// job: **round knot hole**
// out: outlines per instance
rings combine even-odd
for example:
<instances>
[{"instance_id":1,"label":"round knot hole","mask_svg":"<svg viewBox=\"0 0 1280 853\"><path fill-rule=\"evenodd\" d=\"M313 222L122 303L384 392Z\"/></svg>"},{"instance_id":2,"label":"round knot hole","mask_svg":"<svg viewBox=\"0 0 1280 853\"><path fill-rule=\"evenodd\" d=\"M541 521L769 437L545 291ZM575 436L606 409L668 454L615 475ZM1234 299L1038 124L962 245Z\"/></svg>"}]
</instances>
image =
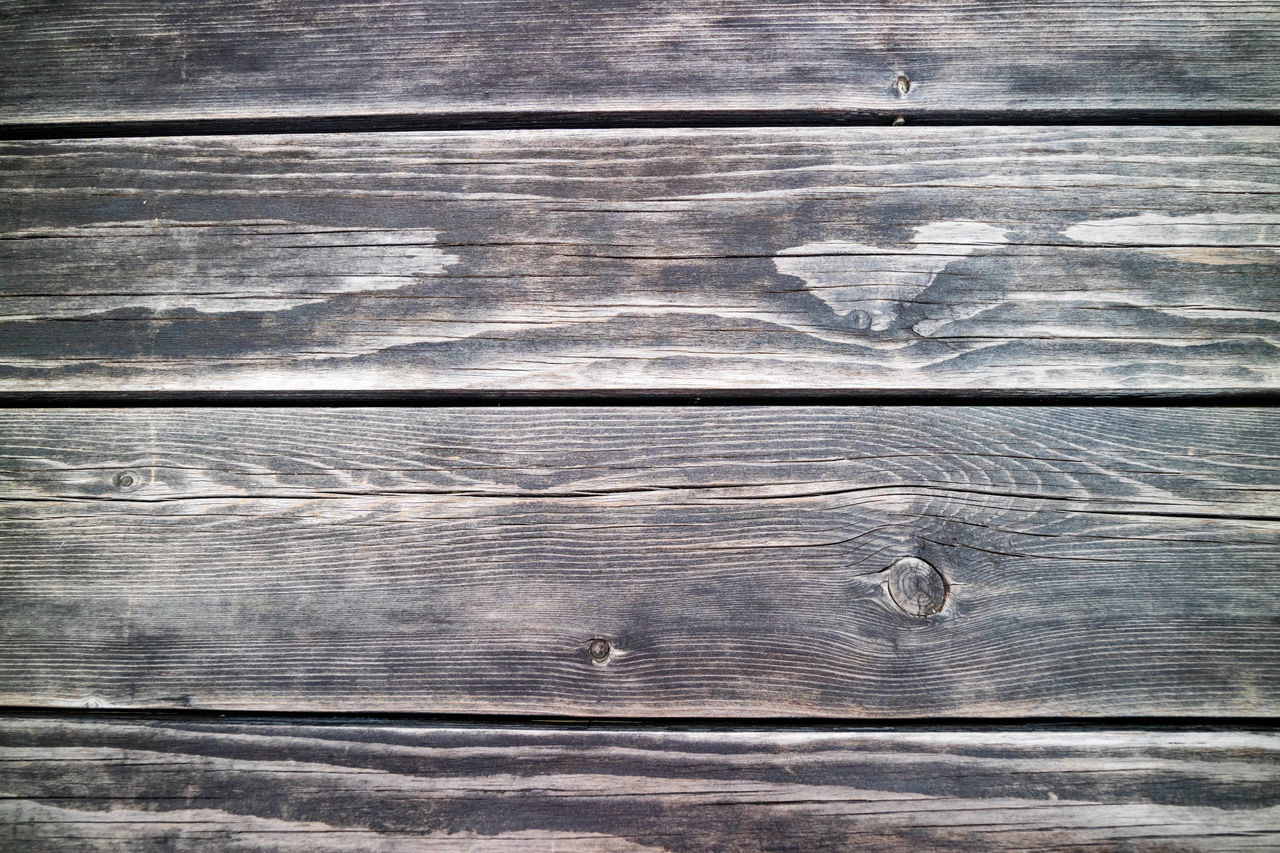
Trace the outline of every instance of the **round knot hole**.
<instances>
[{"instance_id":1,"label":"round knot hole","mask_svg":"<svg viewBox=\"0 0 1280 853\"><path fill-rule=\"evenodd\" d=\"M587 647L588 655L594 663L602 664L608 661L612 651L610 643L606 639L600 638L596 638L591 640Z\"/></svg>"},{"instance_id":2,"label":"round knot hole","mask_svg":"<svg viewBox=\"0 0 1280 853\"><path fill-rule=\"evenodd\" d=\"M895 90L900 98L905 96L910 92L912 84L908 77L904 74L900 74L896 78L894 85Z\"/></svg>"},{"instance_id":3,"label":"round knot hole","mask_svg":"<svg viewBox=\"0 0 1280 853\"><path fill-rule=\"evenodd\" d=\"M888 591L895 604L907 614L919 618L924 618L941 611L946 603L950 586L940 571L926 561L913 557L902 557L888 568Z\"/></svg>"}]
</instances>

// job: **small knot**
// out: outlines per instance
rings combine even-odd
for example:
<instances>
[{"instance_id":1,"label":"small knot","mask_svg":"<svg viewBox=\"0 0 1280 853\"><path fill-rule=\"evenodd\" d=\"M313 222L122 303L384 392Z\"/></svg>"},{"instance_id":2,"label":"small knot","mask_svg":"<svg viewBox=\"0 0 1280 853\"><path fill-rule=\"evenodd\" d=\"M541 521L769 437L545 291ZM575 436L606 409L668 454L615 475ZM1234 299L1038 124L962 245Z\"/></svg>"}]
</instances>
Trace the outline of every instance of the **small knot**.
<instances>
[{"instance_id":1,"label":"small knot","mask_svg":"<svg viewBox=\"0 0 1280 853\"><path fill-rule=\"evenodd\" d=\"M588 654L592 661L597 664L603 664L607 662L611 654L612 649L608 640L601 638L595 638L589 642L587 649Z\"/></svg>"},{"instance_id":2,"label":"small knot","mask_svg":"<svg viewBox=\"0 0 1280 853\"><path fill-rule=\"evenodd\" d=\"M141 475L134 471L128 470L117 474L114 479L114 483L117 488L122 491L131 491L139 487L142 483L142 479Z\"/></svg>"},{"instance_id":3,"label":"small knot","mask_svg":"<svg viewBox=\"0 0 1280 853\"><path fill-rule=\"evenodd\" d=\"M870 328L872 323L872 316L867 312L860 309L854 309L849 312L845 318L849 325L858 330L865 330Z\"/></svg>"},{"instance_id":4,"label":"small knot","mask_svg":"<svg viewBox=\"0 0 1280 853\"><path fill-rule=\"evenodd\" d=\"M907 614L919 618L923 618L941 611L946 603L949 591L949 585L942 573L926 561L913 557L902 557L888 568L888 589L893 602Z\"/></svg>"},{"instance_id":5,"label":"small knot","mask_svg":"<svg viewBox=\"0 0 1280 853\"><path fill-rule=\"evenodd\" d=\"M902 126L906 124L906 119L902 116L898 116L893 119L892 126Z\"/></svg>"},{"instance_id":6,"label":"small knot","mask_svg":"<svg viewBox=\"0 0 1280 853\"><path fill-rule=\"evenodd\" d=\"M903 97L907 95L911 89L911 82L905 74L899 74L896 79L894 86L898 96Z\"/></svg>"}]
</instances>

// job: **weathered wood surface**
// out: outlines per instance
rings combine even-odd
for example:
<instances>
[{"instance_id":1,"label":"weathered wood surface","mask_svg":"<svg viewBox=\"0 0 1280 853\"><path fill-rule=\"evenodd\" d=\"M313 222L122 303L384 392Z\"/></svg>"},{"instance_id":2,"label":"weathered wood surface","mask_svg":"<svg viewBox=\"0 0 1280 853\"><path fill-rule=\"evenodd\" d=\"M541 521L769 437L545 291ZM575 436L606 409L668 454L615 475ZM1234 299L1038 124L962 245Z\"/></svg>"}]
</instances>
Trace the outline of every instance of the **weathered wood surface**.
<instances>
[{"instance_id":1,"label":"weathered wood surface","mask_svg":"<svg viewBox=\"0 0 1280 853\"><path fill-rule=\"evenodd\" d=\"M583 714L601 716L763 716L1274 715L1280 712L1280 466L1280 410L1113 408L652 408L625 409L272 409L8 410L0 413L0 703L10 705Z\"/></svg>"},{"instance_id":2,"label":"weathered wood surface","mask_svg":"<svg viewBox=\"0 0 1280 853\"><path fill-rule=\"evenodd\" d=\"M1005 730L741 731L534 727L482 728L353 722L345 725L287 721L59 720L20 717L0 720L0 848L15 850L313 850L631 851L1058 850L1267 850L1280 846L1280 735L1256 731Z\"/></svg>"},{"instance_id":3,"label":"weathered wood surface","mask_svg":"<svg viewBox=\"0 0 1280 853\"><path fill-rule=\"evenodd\" d=\"M1280 130L1273 128L898 128L834 130L493 132L179 138L10 143L0 147L0 389L12 391L263 390L571 391L728 389L1055 392L1232 392L1276 389L1279 380Z\"/></svg>"},{"instance_id":4,"label":"weathered wood surface","mask_svg":"<svg viewBox=\"0 0 1280 853\"><path fill-rule=\"evenodd\" d=\"M1280 4L1237 0L1159 0L1122 4L1108 0L967 2L963 0L774 0L634 3L538 0L395 2L253 0L236 3L65 0L7 3L0 27L5 66L0 122L31 122L375 114L477 114L537 111L585 112L814 109L893 114L941 113L974 115L1114 111L1275 111L1280 103Z\"/></svg>"}]
</instances>

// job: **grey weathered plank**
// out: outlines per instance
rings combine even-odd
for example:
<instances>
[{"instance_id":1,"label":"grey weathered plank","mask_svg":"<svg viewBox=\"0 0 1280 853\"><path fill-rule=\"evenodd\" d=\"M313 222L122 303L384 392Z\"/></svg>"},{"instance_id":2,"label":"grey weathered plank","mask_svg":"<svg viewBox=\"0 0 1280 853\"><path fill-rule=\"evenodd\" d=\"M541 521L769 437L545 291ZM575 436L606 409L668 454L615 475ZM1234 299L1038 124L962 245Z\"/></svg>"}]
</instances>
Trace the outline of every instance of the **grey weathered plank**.
<instances>
[{"instance_id":1,"label":"grey weathered plank","mask_svg":"<svg viewBox=\"0 0 1280 853\"><path fill-rule=\"evenodd\" d=\"M971 114L1132 110L1276 111L1280 97L1280 6L1272 0L1147 0L1143 2L1023 0L975 3L964 0L776 0L633 3L541 0L390 2L255 0L230 4L183 0L141 3L111 0L7 3L0 27L5 66L0 122L41 122L186 118L445 113L821 109L910 115L931 112Z\"/></svg>"},{"instance_id":2,"label":"grey weathered plank","mask_svg":"<svg viewBox=\"0 0 1280 853\"><path fill-rule=\"evenodd\" d=\"M540 713L636 716L1274 715L1280 712L1280 465L1280 411L1243 409L1013 408L653 408L629 409L274 409L8 410L0 414L0 703L11 705Z\"/></svg>"},{"instance_id":3,"label":"grey weathered plank","mask_svg":"<svg viewBox=\"0 0 1280 853\"><path fill-rule=\"evenodd\" d=\"M694 851L993 850L1266 850L1280 846L1280 735L1261 731L1162 731L1049 729L818 731L426 726L407 723L177 720L56 720L20 717L0 720L0 847L16 850L253 850Z\"/></svg>"},{"instance_id":4,"label":"grey weathered plank","mask_svg":"<svg viewBox=\"0 0 1280 853\"><path fill-rule=\"evenodd\" d=\"M500 132L223 137L11 143L0 146L0 388L9 391L467 389L544 391L770 389L1055 392L1224 392L1276 389L1280 375L1280 291L1275 287L1280 249L1280 131L1275 128L902 128L829 130Z\"/></svg>"}]
</instances>

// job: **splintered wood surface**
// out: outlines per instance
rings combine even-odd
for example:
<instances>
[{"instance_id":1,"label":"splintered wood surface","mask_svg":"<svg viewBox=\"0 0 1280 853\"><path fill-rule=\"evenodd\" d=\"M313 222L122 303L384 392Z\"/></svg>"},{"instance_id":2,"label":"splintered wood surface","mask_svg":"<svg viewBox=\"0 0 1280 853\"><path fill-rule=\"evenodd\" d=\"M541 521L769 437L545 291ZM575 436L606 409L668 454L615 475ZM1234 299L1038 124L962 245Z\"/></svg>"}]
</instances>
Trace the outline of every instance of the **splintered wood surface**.
<instances>
[{"instance_id":1,"label":"splintered wood surface","mask_svg":"<svg viewBox=\"0 0 1280 853\"><path fill-rule=\"evenodd\" d=\"M5 51L5 87L0 122L116 121L181 118L306 117L359 114L446 115L542 111L586 115L621 111L820 110L909 115L931 113L1015 117L1029 113L1249 111L1274 114L1280 89L1280 4L1237 0L1151 0L1121 4L1108 0L1004 0L976 3L965 0L734 0L630 3L595 0L439 0L386 2L253 0L247 2L66 0L7 3L0 24L0 45Z\"/></svg>"},{"instance_id":2,"label":"splintered wood surface","mask_svg":"<svg viewBox=\"0 0 1280 853\"><path fill-rule=\"evenodd\" d=\"M0 151L0 391L448 391L811 390L1169 393L1273 390L1279 377L1280 131L1273 127L1091 128L899 128L836 129L529 131L160 138L5 143Z\"/></svg>"},{"instance_id":3,"label":"splintered wood surface","mask_svg":"<svg viewBox=\"0 0 1280 853\"><path fill-rule=\"evenodd\" d=\"M602 716L761 716L1274 715L1280 712L1280 575L1280 411L1256 409L1060 408L652 408L7 410L0 417L0 615L0 703L9 705L584 714Z\"/></svg>"},{"instance_id":4,"label":"splintered wood surface","mask_svg":"<svg viewBox=\"0 0 1280 853\"><path fill-rule=\"evenodd\" d=\"M0 720L0 773L10 794L0 801L0 842L27 851L158 849L170 850L307 851L327 850L604 851L620 853L745 850L798 851L1181 850L1273 850L1280 846L1280 735L1261 731L1015 729L847 731L743 729L738 731L513 726L493 728L354 722L16 718Z\"/></svg>"}]
</instances>

